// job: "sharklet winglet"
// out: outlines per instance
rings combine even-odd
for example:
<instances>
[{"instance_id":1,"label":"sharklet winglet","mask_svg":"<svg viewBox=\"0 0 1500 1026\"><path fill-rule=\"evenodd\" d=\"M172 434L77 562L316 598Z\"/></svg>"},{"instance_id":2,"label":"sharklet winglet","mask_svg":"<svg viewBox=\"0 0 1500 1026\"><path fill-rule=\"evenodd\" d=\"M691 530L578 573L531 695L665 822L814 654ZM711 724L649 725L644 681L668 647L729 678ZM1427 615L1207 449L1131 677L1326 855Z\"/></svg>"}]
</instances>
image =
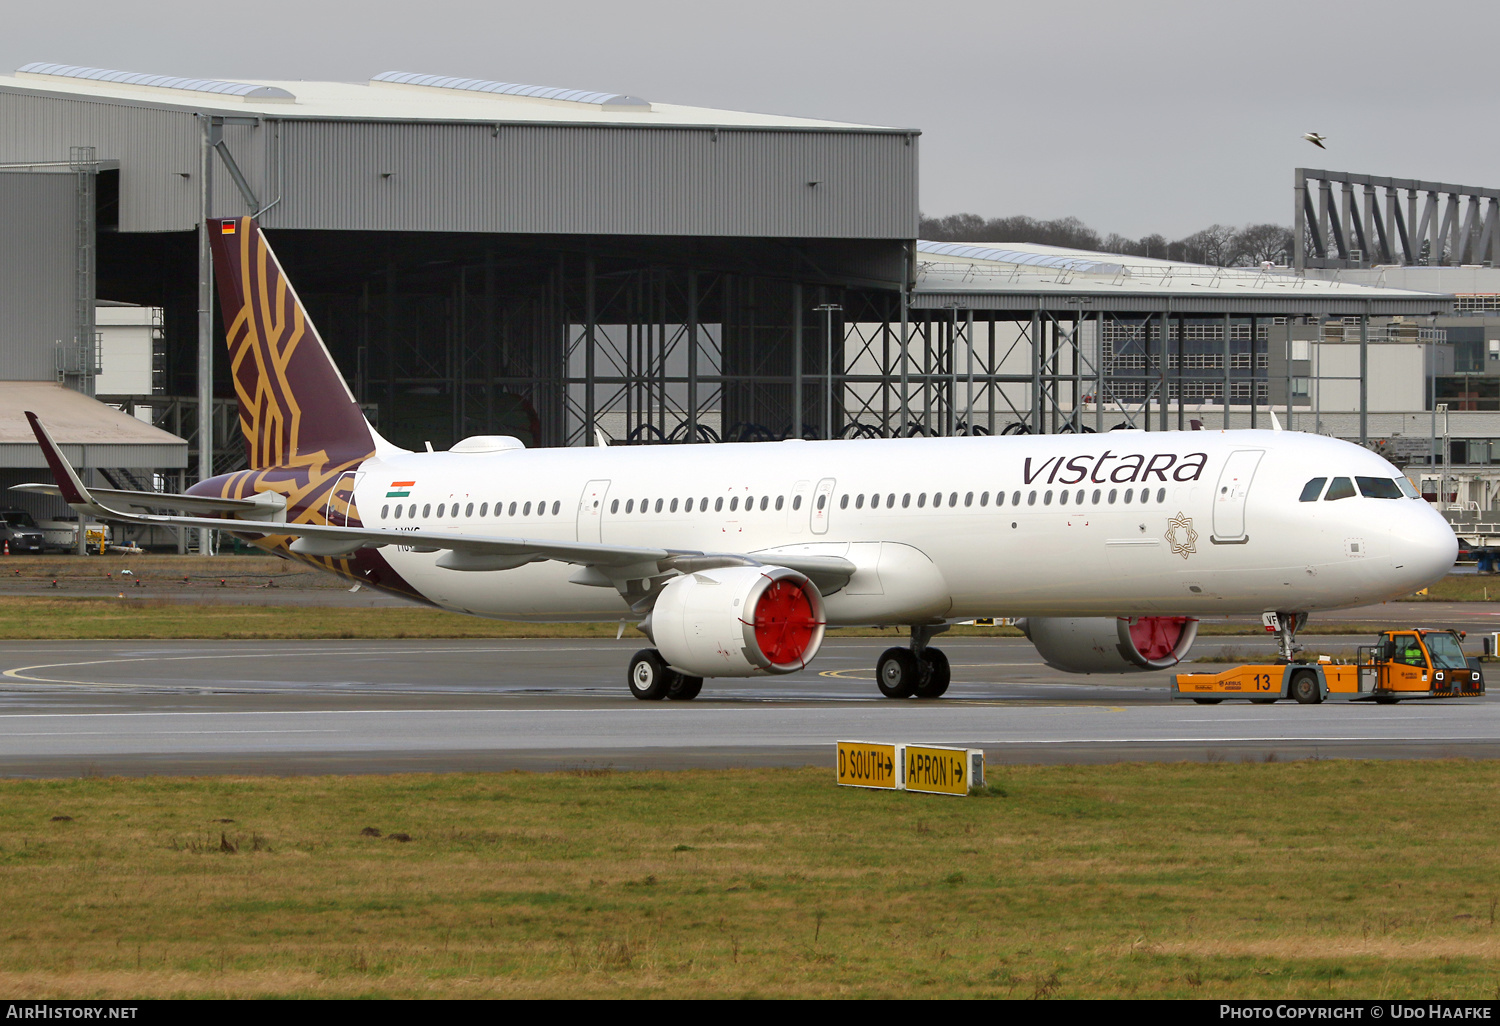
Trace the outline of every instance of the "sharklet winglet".
<instances>
[{"instance_id":1,"label":"sharklet winglet","mask_svg":"<svg viewBox=\"0 0 1500 1026\"><path fill-rule=\"evenodd\" d=\"M37 415L31 411L24 412L64 499L72 507L84 506L94 509L101 508L65 457Z\"/></svg>"}]
</instances>

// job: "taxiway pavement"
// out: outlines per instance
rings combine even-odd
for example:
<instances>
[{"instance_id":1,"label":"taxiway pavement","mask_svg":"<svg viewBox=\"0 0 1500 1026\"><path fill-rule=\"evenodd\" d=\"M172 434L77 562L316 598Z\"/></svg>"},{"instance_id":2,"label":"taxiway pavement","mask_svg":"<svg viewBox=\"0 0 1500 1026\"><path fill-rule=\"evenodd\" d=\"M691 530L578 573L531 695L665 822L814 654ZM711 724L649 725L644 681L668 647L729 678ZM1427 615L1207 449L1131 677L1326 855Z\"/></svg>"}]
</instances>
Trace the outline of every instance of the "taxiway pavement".
<instances>
[{"instance_id":1,"label":"taxiway pavement","mask_svg":"<svg viewBox=\"0 0 1500 1026\"><path fill-rule=\"evenodd\" d=\"M951 638L939 642L952 662L954 685L940 701L887 701L876 692L872 664L891 639L830 639L810 670L785 677L710 682L694 703L638 703L623 684L626 661L642 640L14 642L0 651L0 774L26 776L165 773L285 773L829 764L836 738L909 740L982 747L993 763L1330 758L1500 757L1500 704L1484 698L1401 704L1253 705L1232 702L1202 707L1169 699L1169 673L1080 678L1047 668L1024 639ZM1271 653L1263 638L1201 638L1194 656L1233 650L1237 658ZM1367 637L1306 636L1305 643L1325 651L1351 650Z\"/></svg>"}]
</instances>

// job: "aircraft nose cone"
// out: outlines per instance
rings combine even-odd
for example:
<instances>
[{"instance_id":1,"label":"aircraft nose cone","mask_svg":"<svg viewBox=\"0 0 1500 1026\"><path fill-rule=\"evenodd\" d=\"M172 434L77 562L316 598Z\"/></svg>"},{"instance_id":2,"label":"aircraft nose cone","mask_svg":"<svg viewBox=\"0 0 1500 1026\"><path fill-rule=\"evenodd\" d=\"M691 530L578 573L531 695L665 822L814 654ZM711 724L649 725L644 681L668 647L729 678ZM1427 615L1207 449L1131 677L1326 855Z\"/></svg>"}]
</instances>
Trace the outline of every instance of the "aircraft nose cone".
<instances>
[{"instance_id":1,"label":"aircraft nose cone","mask_svg":"<svg viewBox=\"0 0 1500 1026\"><path fill-rule=\"evenodd\" d=\"M1404 579L1410 582L1413 590L1424 588L1440 579L1452 570L1458 551L1458 541L1452 529L1440 515L1429 508L1419 511L1422 515L1398 533L1393 545L1393 561Z\"/></svg>"}]
</instances>

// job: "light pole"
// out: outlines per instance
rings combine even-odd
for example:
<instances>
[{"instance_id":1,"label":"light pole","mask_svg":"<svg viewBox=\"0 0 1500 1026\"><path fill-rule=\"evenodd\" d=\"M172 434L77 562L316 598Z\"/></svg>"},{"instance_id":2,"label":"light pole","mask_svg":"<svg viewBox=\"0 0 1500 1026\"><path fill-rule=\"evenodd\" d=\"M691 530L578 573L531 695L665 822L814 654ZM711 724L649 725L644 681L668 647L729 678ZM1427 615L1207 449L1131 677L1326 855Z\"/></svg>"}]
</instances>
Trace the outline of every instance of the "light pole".
<instances>
[{"instance_id":1,"label":"light pole","mask_svg":"<svg viewBox=\"0 0 1500 1026\"><path fill-rule=\"evenodd\" d=\"M832 338L832 320L834 313L842 311L842 306L838 304L826 303L813 307L815 311L823 312L825 316L825 400L823 426L825 439L832 439L833 417L834 377L832 359L833 355Z\"/></svg>"}]
</instances>

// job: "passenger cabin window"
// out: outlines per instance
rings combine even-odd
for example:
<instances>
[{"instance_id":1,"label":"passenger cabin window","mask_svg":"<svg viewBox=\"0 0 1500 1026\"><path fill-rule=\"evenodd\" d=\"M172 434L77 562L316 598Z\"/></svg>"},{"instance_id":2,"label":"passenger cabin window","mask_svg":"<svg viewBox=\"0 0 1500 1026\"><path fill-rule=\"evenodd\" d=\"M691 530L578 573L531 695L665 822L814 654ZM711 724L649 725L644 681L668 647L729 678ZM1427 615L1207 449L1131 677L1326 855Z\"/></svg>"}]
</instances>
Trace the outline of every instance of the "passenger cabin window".
<instances>
[{"instance_id":1,"label":"passenger cabin window","mask_svg":"<svg viewBox=\"0 0 1500 1026\"><path fill-rule=\"evenodd\" d=\"M387 505L382 507L381 514L381 519L387 518L389 510L389 506ZM399 512L399 506L398 509Z\"/></svg>"},{"instance_id":2,"label":"passenger cabin window","mask_svg":"<svg viewBox=\"0 0 1500 1026\"><path fill-rule=\"evenodd\" d=\"M926 504L926 493L919 493L917 499L918 508L923 508Z\"/></svg>"},{"instance_id":3,"label":"passenger cabin window","mask_svg":"<svg viewBox=\"0 0 1500 1026\"><path fill-rule=\"evenodd\" d=\"M733 512L737 511L738 507L738 497L731 497L730 504L730 511Z\"/></svg>"},{"instance_id":4,"label":"passenger cabin window","mask_svg":"<svg viewBox=\"0 0 1500 1026\"><path fill-rule=\"evenodd\" d=\"M1156 500L1158 504L1164 503L1166 497L1164 488L1159 488L1157 492Z\"/></svg>"},{"instance_id":5,"label":"passenger cabin window","mask_svg":"<svg viewBox=\"0 0 1500 1026\"><path fill-rule=\"evenodd\" d=\"M1380 499L1399 499L1403 493L1396 480L1374 477L1357 477L1356 479L1360 492L1364 497Z\"/></svg>"},{"instance_id":6,"label":"passenger cabin window","mask_svg":"<svg viewBox=\"0 0 1500 1026\"><path fill-rule=\"evenodd\" d=\"M714 507L715 512L721 512L723 509L723 503L724 501L722 497L716 497Z\"/></svg>"},{"instance_id":7,"label":"passenger cabin window","mask_svg":"<svg viewBox=\"0 0 1500 1026\"><path fill-rule=\"evenodd\" d=\"M1333 501L1353 497L1356 493L1353 483L1349 477L1336 477L1332 481L1324 497L1324 501Z\"/></svg>"},{"instance_id":8,"label":"passenger cabin window","mask_svg":"<svg viewBox=\"0 0 1500 1026\"><path fill-rule=\"evenodd\" d=\"M974 493L971 491L966 493L964 501L964 507L970 507L973 505L974 497Z\"/></svg>"},{"instance_id":9,"label":"passenger cabin window","mask_svg":"<svg viewBox=\"0 0 1500 1026\"><path fill-rule=\"evenodd\" d=\"M395 519L401 519L402 515L402 508L400 505L396 505L394 511L394 515Z\"/></svg>"},{"instance_id":10,"label":"passenger cabin window","mask_svg":"<svg viewBox=\"0 0 1500 1026\"><path fill-rule=\"evenodd\" d=\"M798 495L793 497L792 508L794 511L800 509L802 495Z\"/></svg>"},{"instance_id":11,"label":"passenger cabin window","mask_svg":"<svg viewBox=\"0 0 1500 1026\"><path fill-rule=\"evenodd\" d=\"M905 493L902 498L902 508L909 508L911 499L910 493Z\"/></svg>"},{"instance_id":12,"label":"passenger cabin window","mask_svg":"<svg viewBox=\"0 0 1500 1026\"><path fill-rule=\"evenodd\" d=\"M554 516L558 515L560 511L560 500L554 500L552 505L552 509L551 511Z\"/></svg>"},{"instance_id":13,"label":"passenger cabin window","mask_svg":"<svg viewBox=\"0 0 1500 1026\"><path fill-rule=\"evenodd\" d=\"M783 509L784 501L784 496L777 495L775 502L775 508L778 512Z\"/></svg>"},{"instance_id":14,"label":"passenger cabin window","mask_svg":"<svg viewBox=\"0 0 1500 1026\"><path fill-rule=\"evenodd\" d=\"M1096 505L1099 504L1101 497L1101 489L1095 489L1092 495L1092 503Z\"/></svg>"},{"instance_id":15,"label":"passenger cabin window","mask_svg":"<svg viewBox=\"0 0 1500 1026\"><path fill-rule=\"evenodd\" d=\"M820 511L825 508L827 496L820 494L817 499L816 508Z\"/></svg>"},{"instance_id":16,"label":"passenger cabin window","mask_svg":"<svg viewBox=\"0 0 1500 1026\"><path fill-rule=\"evenodd\" d=\"M1327 481L1327 477L1317 477L1308 481L1302 490L1299 501L1304 502L1312 502L1318 500Z\"/></svg>"},{"instance_id":17,"label":"passenger cabin window","mask_svg":"<svg viewBox=\"0 0 1500 1026\"><path fill-rule=\"evenodd\" d=\"M517 512L517 504L514 500L509 504L508 513L509 516L515 516Z\"/></svg>"},{"instance_id":18,"label":"passenger cabin window","mask_svg":"<svg viewBox=\"0 0 1500 1026\"><path fill-rule=\"evenodd\" d=\"M442 518L444 514L445 505L440 503L437 508L436 514L437 518Z\"/></svg>"},{"instance_id":19,"label":"passenger cabin window","mask_svg":"<svg viewBox=\"0 0 1500 1026\"><path fill-rule=\"evenodd\" d=\"M848 494L841 495L840 504L840 509L848 509L849 498Z\"/></svg>"},{"instance_id":20,"label":"passenger cabin window","mask_svg":"<svg viewBox=\"0 0 1500 1026\"><path fill-rule=\"evenodd\" d=\"M610 508L610 513L614 514L618 512L620 504L618 499L612 501Z\"/></svg>"},{"instance_id":21,"label":"passenger cabin window","mask_svg":"<svg viewBox=\"0 0 1500 1026\"><path fill-rule=\"evenodd\" d=\"M1069 498L1069 492L1065 489L1060 491L1059 496L1059 505L1064 505L1068 504Z\"/></svg>"},{"instance_id":22,"label":"passenger cabin window","mask_svg":"<svg viewBox=\"0 0 1500 1026\"><path fill-rule=\"evenodd\" d=\"M986 491L980 493L980 506L984 507L988 505L989 493ZM997 504L1003 496L999 493L997 493Z\"/></svg>"},{"instance_id":23,"label":"passenger cabin window","mask_svg":"<svg viewBox=\"0 0 1500 1026\"><path fill-rule=\"evenodd\" d=\"M863 509L865 501L865 497L862 493L856 496L855 505L855 509Z\"/></svg>"},{"instance_id":24,"label":"passenger cabin window","mask_svg":"<svg viewBox=\"0 0 1500 1026\"><path fill-rule=\"evenodd\" d=\"M464 516L467 517L472 517L474 513L474 504L471 502L466 505Z\"/></svg>"},{"instance_id":25,"label":"passenger cabin window","mask_svg":"<svg viewBox=\"0 0 1500 1026\"><path fill-rule=\"evenodd\" d=\"M481 518L488 515L488 509L489 505L487 502L481 504L479 514Z\"/></svg>"},{"instance_id":26,"label":"passenger cabin window","mask_svg":"<svg viewBox=\"0 0 1500 1026\"><path fill-rule=\"evenodd\" d=\"M430 517L431 513L431 504L424 504L422 512L423 519Z\"/></svg>"}]
</instances>

